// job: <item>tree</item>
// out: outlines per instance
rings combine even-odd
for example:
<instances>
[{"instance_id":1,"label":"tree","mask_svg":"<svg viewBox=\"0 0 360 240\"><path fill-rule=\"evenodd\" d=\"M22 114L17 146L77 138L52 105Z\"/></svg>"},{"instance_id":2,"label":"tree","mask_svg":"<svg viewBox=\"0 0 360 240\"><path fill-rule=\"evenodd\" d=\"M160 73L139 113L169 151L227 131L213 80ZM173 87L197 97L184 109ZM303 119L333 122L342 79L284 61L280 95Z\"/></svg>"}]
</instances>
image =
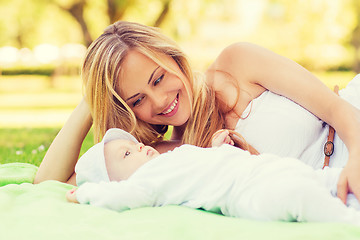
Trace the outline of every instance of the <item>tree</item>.
<instances>
[{"instance_id":1,"label":"tree","mask_svg":"<svg viewBox=\"0 0 360 240\"><path fill-rule=\"evenodd\" d=\"M135 0L107 0L107 10L110 22L111 23L112 23L124 18L125 13L127 9L135 4Z\"/></svg>"},{"instance_id":2,"label":"tree","mask_svg":"<svg viewBox=\"0 0 360 240\"><path fill-rule=\"evenodd\" d=\"M60 3L55 3L61 9L68 12L76 21L80 25L82 32L84 40L85 45L89 46L93 40L90 33L88 24L84 16L84 12L88 1L86 0L74 0L69 6L65 6ZM107 0L107 13L109 20L109 24L119 20L123 19L127 10L137 4L137 0ZM159 15L155 17L156 20L154 21L153 26L159 27L164 21L169 12L171 0L161 0L162 9Z\"/></svg>"},{"instance_id":3,"label":"tree","mask_svg":"<svg viewBox=\"0 0 360 240\"><path fill-rule=\"evenodd\" d=\"M0 37L1 43L9 45L13 45L19 48L23 48L30 44L34 40L29 37L35 30L41 20L41 15L43 14L45 7L44 1L26 0L16 0L18 1L3 0L0 4L0 15L3 19L0 24L0 29L2 33Z\"/></svg>"},{"instance_id":4,"label":"tree","mask_svg":"<svg viewBox=\"0 0 360 240\"><path fill-rule=\"evenodd\" d=\"M357 0L352 0L352 8L355 13L355 26L351 34L350 41L354 49L354 61L353 70L356 72L360 72L360 56L359 58L360 52L360 2Z\"/></svg>"},{"instance_id":5,"label":"tree","mask_svg":"<svg viewBox=\"0 0 360 240\"><path fill-rule=\"evenodd\" d=\"M91 44L92 40L92 38L90 34L88 26L84 18L84 9L86 2L86 0L78 0L68 7L64 7L60 5L58 6L62 9L69 12L73 18L77 21L81 28L84 40L85 45L88 46Z\"/></svg>"},{"instance_id":6,"label":"tree","mask_svg":"<svg viewBox=\"0 0 360 240\"><path fill-rule=\"evenodd\" d=\"M158 27L160 26L168 14L169 13L171 0L164 0L166 1L161 1L163 2L162 9L162 10L154 23L153 26Z\"/></svg>"}]
</instances>

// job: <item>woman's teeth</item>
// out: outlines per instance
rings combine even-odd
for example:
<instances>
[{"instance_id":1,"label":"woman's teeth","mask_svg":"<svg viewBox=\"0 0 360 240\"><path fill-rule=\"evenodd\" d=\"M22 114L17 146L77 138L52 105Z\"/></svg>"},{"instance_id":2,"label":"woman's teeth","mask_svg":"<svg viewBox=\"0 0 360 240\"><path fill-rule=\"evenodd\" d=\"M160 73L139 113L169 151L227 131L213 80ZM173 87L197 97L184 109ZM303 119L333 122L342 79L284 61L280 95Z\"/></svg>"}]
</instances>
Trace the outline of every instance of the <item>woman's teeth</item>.
<instances>
[{"instance_id":1,"label":"woman's teeth","mask_svg":"<svg viewBox=\"0 0 360 240\"><path fill-rule=\"evenodd\" d=\"M173 103L169 108L169 109L161 113L164 115L169 113L173 111L173 110L176 106L178 102L178 99L175 99Z\"/></svg>"}]
</instances>

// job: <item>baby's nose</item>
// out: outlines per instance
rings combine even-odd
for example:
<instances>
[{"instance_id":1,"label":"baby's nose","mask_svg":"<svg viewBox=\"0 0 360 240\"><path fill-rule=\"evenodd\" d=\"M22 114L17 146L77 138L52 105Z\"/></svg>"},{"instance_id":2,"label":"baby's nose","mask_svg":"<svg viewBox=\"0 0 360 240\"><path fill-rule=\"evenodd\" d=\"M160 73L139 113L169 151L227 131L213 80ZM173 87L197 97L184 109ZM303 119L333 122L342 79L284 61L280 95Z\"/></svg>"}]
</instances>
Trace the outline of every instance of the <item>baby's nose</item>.
<instances>
[{"instance_id":1,"label":"baby's nose","mask_svg":"<svg viewBox=\"0 0 360 240\"><path fill-rule=\"evenodd\" d=\"M138 151L142 151L142 150L144 146L144 144L142 143L140 143L137 145Z\"/></svg>"}]
</instances>

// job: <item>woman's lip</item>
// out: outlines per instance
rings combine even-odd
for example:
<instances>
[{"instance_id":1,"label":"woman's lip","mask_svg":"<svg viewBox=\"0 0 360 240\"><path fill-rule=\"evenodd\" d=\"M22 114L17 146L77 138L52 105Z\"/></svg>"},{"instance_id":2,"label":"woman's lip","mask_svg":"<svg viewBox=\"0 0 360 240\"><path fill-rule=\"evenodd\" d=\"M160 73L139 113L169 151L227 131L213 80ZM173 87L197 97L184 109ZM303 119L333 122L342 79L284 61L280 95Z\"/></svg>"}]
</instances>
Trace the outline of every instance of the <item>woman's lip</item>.
<instances>
[{"instance_id":1,"label":"woman's lip","mask_svg":"<svg viewBox=\"0 0 360 240\"><path fill-rule=\"evenodd\" d=\"M163 112L168 110L174 103L176 100L177 102L173 110L170 112L166 114L164 114L160 113L161 116L170 117L174 116L176 113L179 107L179 92L173 102L169 105L167 109L163 111Z\"/></svg>"}]
</instances>

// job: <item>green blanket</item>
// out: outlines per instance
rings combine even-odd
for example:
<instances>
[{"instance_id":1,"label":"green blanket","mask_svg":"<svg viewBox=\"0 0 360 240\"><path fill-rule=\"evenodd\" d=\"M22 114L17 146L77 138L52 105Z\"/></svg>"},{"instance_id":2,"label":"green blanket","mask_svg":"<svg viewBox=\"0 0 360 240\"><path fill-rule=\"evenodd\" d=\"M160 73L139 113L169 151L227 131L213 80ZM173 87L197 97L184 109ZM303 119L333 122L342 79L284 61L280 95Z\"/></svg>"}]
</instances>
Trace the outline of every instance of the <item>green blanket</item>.
<instances>
[{"instance_id":1,"label":"green blanket","mask_svg":"<svg viewBox=\"0 0 360 240\"><path fill-rule=\"evenodd\" d=\"M47 181L37 185L30 184L37 168L28 164L5 164L0 166L0 228L0 240L58 240L79 240L136 239L173 240L230 239L261 240L265 239L284 240L298 239L303 240L317 240L321 239L334 240L360 239L360 227L345 224L323 223L260 222L233 218L178 206L172 206L157 208L144 208L127 211L121 213L91 206L74 204L66 202L65 192L73 186L55 181ZM17 184L8 184L10 180Z\"/></svg>"}]
</instances>

